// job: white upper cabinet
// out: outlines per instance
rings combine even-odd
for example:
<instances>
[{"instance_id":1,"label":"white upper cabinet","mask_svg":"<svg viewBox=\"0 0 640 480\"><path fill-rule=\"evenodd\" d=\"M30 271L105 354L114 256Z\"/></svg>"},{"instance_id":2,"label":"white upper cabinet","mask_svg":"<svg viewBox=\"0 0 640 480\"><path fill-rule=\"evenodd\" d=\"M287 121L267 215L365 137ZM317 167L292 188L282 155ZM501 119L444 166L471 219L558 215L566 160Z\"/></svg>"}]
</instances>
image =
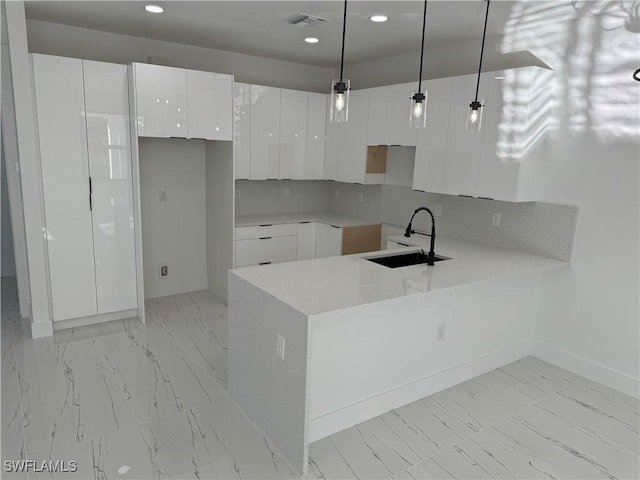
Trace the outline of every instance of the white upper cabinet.
<instances>
[{"instance_id":1,"label":"white upper cabinet","mask_svg":"<svg viewBox=\"0 0 640 480\"><path fill-rule=\"evenodd\" d=\"M138 136L163 137L196 138L210 140L232 140L233 96L233 77L228 75L163 66L134 63L135 89L135 99L138 117Z\"/></svg>"},{"instance_id":2,"label":"white upper cabinet","mask_svg":"<svg viewBox=\"0 0 640 480\"><path fill-rule=\"evenodd\" d=\"M453 78L451 101L451 108L449 118L445 168L442 193L456 195L475 196L479 164L482 152L483 133L468 133L466 125L469 106L475 94L477 75L466 75ZM481 81L478 99L481 103L486 103L486 82ZM486 119L483 119L483 130L487 128Z\"/></svg>"},{"instance_id":3,"label":"white upper cabinet","mask_svg":"<svg viewBox=\"0 0 640 480\"><path fill-rule=\"evenodd\" d=\"M389 145L416 146L417 130L419 129L410 126L410 99L412 90L417 90L417 82L402 84L390 86L392 101L390 133L391 136Z\"/></svg>"},{"instance_id":4,"label":"white upper cabinet","mask_svg":"<svg viewBox=\"0 0 640 480\"><path fill-rule=\"evenodd\" d=\"M369 102L369 89L350 91L349 106L349 117L348 122L339 124L338 159L337 180L342 182L363 184L368 182L366 175L368 116Z\"/></svg>"},{"instance_id":5,"label":"white upper cabinet","mask_svg":"<svg viewBox=\"0 0 640 480\"><path fill-rule=\"evenodd\" d=\"M370 89L370 96L367 139L367 145L391 145L416 146L416 129L410 126L409 116L411 91L417 89L417 83L402 84L380 87Z\"/></svg>"},{"instance_id":6,"label":"white upper cabinet","mask_svg":"<svg viewBox=\"0 0 640 480\"><path fill-rule=\"evenodd\" d=\"M552 104L553 80L554 76L552 71L536 67L525 67L483 74L482 79L488 87L483 124L483 143L478 175L476 196L514 202L544 200L542 193L545 180L544 161L542 148L545 131L548 127L549 113Z\"/></svg>"},{"instance_id":7,"label":"white upper cabinet","mask_svg":"<svg viewBox=\"0 0 640 480\"><path fill-rule=\"evenodd\" d=\"M234 83L234 90L233 141L235 170L234 179L249 179L251 176L250 166L251 168L251 85L240 83Z\"/></svg>"},{"instance_id":8,"label":"white upper cabinet","mask_svg":"<svg viewBox=\"0 0 640 480\"><path fill-rule=\"evenodd\" d=\"M137 305L136 272L131 171L131 148L130 144L128 74L126 66L92 61L83 61L89 169L92 182L92 212L96 286L98 314L134 309Z\"/></svg>"},{"instance_id":9,"label":"white upper cabinet","mask_svg":"<svg viewBox=\"0 0 640 480\"><path fill-rule=\"evenodd\" d=\"M307 162L307 132L309 96L308 92L283 89L280 92L280 147L279 178L288 179L305 179Z\"/></svg>"},{"instance_id":10,"label":"white upper cabinet","mask_svg":"<svg viewBox=\"0 0 640 480\"><path fill-rule=\"evenodd\" d=\"M341 124L329 122L330 109L328 104L329 100L327 98L327 104L325 120L325 134L324 157L324 179L329 180L337 180L338 176L339 134Z\"/></svg>"},{"instance_id":11,"label":"white upper cabinet","mask_svg":"<svg viewBox=\"0 0 640 480\"><path fill-rule=\"evenodd\" d=\"M387 86L370 88L370 95L367 138L367 145L391 145L391 133L390 129L393 98L391 89Z\"/></svg>"},{"instance_id":12,"label":"white upper cabinet","mask_svg":"<svg viewBox=\"0 0 640 480\"><path fill-rule=\"evenodd\" d=\"M134 64L136 84L136 101L138 117L138 135L149 137L177 137L188 138L187 93L187 79L186 70L170 67L137 63Z\"/></svg>"},{"instance_id":13,"label":"white upper cabinet","mask_svg":"<svg viewBox=\"0 0 640 480\"><path fill-rule=\"evenodd\" d=\"M186 70L187 79L188 119L188 137L212 140L232 140L232 120L233 76L192 70Z\"/></svg>"},{"instance_id":14,"label":"white upper cabinet","mask_svg":"<svg viewBox=\"0 0 640 480\"><path fill-rule=\"evenodd\" d=\"M453 81L450 77L422 82L428 93L426 127L417 129L417 143L415 157L413 184L413 189L427 192L442 193L444 176L447 145L448 128L451 105L451 94Z\"/></svg>"},{"instance_id":15,"label":"white upper cabinet","mask_svg":"<svg viewBox=\"0 0 640 480\"><path fill-rule=\"evenodd\" d=\"M251 90L252 99L251 118L251 179L280 179L280 92L280 88L252 85Z\"/></svg>"},{"instance_id":16,"label":"white upper cabinet","mask_svg":"<svg viewBox=\"0 0 640 480\"><path fill-rule=\"evenodd\" d=\"M318 93L308 93L308 104L307 135L306 158L306 179L323 179L325 175L325 147L326 125L327 95Z\"/></svg>"}]
</instances>

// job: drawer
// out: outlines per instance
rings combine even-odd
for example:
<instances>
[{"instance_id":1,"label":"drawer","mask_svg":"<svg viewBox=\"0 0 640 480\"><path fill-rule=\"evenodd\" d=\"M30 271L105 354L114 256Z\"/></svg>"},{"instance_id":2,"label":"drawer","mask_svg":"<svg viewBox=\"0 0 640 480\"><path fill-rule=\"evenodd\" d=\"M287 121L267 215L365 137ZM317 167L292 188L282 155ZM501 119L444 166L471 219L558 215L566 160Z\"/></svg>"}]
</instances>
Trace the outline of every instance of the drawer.
<instances>
[{"instance_id":1,"label":"drawer","mask_svg":"<svg viewBox=\"0 0 640 480\"><path fill-rule=\"evenodd\" d=\"M404 243L391 240L387 240L387 244L386 249L394 249L406 247L414 247L417 245L413 245L409 243Z\"/></svg>"},{"instance_id":2,"label":"drawer","mask_svg":"<svg viewBox=\"0 0 640 480\"><path fill-rule=\"evenodd\" d=\"M277 237L297 235L297 224L274 224L253 226L237 227L235 229L235 240L257 239L265 237Z\"/></svg>"},{"instance_id":3,"label":"drawer","mask_svg":"<svg viewBox=\"0 0 640 480\"><path fill-rule=\"evenodd\" d=\"M289 236L273 237L261 239L254 239L236 240L235 245L235 267L250 265L255 265L269 262L273 263L278 262L295 260L297 249L297 235Z\"/></svg>"}]
</instances>

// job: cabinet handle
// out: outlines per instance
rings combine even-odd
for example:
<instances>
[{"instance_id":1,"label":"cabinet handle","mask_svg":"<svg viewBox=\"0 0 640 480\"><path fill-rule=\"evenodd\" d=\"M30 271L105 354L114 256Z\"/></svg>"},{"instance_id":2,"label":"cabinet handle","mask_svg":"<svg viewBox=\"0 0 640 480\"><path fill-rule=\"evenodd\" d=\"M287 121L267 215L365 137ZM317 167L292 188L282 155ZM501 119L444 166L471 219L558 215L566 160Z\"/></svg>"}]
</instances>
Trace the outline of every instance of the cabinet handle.
<instances>
[{"instance_id":1,"label":"cabinet handle","mask_svg":"<svg viewBox=\"0 0 640 480\"><path fill-rule=\"evenodd\" d=\"M332 228L339 229L340 227L334 225L330 225Z\"/></svg>"},{"instance_id":2,"label":"cabinet handle","mask_svg":"<svg viewBox=\"0 0 640 480\"><path fill-rule=\"evenodd\" d=\"M272 239L272 237L270 236L268 237L260 237L259 240L263 240Z\"/></svg>"},{"instance_id":3,"label":"cabinet handle","mask_svg":"<svg viewBox=\"0 0 640 480\"><path fill-rule=\"evenodd\" d=\"M411 246L411 245L399 242L395 242L399 245L407 247Z\"/></svg>"},{"instance_id":4,"label":"cabinet handle","mask_svg":"<svg viewBox=\"0 0 640 480\"><path fill-rule=\"evenodd\" d=\"M89 177L89 203L90 211L92 211L92 179L90 175Z\"/></svg>"},{"instance_id":5,"label":"cabinet handle","mask_svg":"<svg viewBox=\"0 0 640 480\"><path fill-rule=\"evenodd\" d=\"M258 226L263 227L269 227L273 225L271 224L261 224Z\"/></svg>"},{"instance_id":6,"label":"cabinet handle","mask_svg":"<svg viewBox=\"0 0 640 480\"><path fill-rule=\"evenodd\" d=\"M312 222L309 221L303 221L299 222L299 224L308 224Z\"/></svg>"},{"instance_id":7,"label":"cabinet handle","mask_svg":"<svg viewBox=\"0 0 640 480\"><path fill-rule=\"evenodd\" d=\"M268 262L260 262L259 265L267 265L273 263L270 261L266 261Z\"/></svg>"},{"instance_id":8,"label":"cabinet handle","mask_svg":"<svg viewBox=\"0 0 640 480\"><path fill-rule=\"evenodd\" d=\"M475 198L471 195L463 194L459 194L458 196L466 198Z\"/></svg>"},{"instance_id":9,"label":"cabinet handle","mask_svg":"<svg viewBox=\"0 0 640 480\"><path fill-rule=\"evenodd\" d=\"M493 198L489 197L484 197L481 196L477 197L478 199L493 200L494 200Z\"/></svg>"}]
</instances>

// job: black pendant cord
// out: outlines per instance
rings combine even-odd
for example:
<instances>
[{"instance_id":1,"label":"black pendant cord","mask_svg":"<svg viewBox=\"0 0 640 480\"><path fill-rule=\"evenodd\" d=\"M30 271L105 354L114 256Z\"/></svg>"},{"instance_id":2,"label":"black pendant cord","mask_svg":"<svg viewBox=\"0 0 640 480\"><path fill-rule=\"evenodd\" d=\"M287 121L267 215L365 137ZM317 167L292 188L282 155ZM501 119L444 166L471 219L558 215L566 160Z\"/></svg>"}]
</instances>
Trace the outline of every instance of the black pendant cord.
<instances>
[{"instance_id":1,"label":"black pendant cord","mask_svg":"<svg viewBox=\"0 0 640 480\"><path fill-rule=\"evenodd\" d=\"M483 59L483 55L485 44L488 16L490 4L490 0L486 0L487 3L484 26L482 42L480 59L479 66L477 81L475 97L474 103L477 103L478 99L479 85Z\"/></svg>"},{"instance_id":2,"label":"black pendant cord","mask_svg":"<svg viewBox=\"0 0 640 480\"><path fill-rule=\"evenodd\" d=\"M344 3L343 24L342 41L341 61L340 70L340 83L342 83L343 79L344 52L345 46L346 27L347 5L347 0L345 0Z\"/></svg>"},{"instance_id":3,"label":"black pendant cord","mask_svg":"<svg viewBox=\"0 0 640 480\"><path fill-rule=\"evenodd\" d=\"M426 22L427 0L425 0L424 4L423 19L422 35L421 52L420 61L419 78L418 93L421 93L422 74L423 70L424 48L425 40Z\"/></svg>"}]
</instances>

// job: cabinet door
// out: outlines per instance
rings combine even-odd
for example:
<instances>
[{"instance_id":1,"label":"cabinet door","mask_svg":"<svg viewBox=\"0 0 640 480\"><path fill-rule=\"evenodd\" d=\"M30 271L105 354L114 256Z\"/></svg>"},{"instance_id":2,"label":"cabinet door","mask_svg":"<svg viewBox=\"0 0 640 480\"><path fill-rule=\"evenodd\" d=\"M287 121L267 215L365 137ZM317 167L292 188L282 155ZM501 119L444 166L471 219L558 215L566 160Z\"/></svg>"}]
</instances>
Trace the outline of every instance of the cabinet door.
<instances>
[{"instance_id":1,"label":"cabinet door","mask_svg":"<svg viewBox=\"0 0 640 480\"><path fill-rule=\"evenodd\" d=\"M391 87L387 86L383 86L370 89L370 95L368 121L367 145L391 145L391 117L393 100Z\"/></svg>"},{"instance_id":2,"label":"cabinet door","mask_svg":"<svg viewBox=\"0 0 640 480\"><path fill-rule=\"evenodd\" d=\"M369 90L350 91L349 106L349 117L348 122L340 124L339 135L337 180L342 182L364 184L365 176L367 148L367 127L369 100Z\"/></svg>"},{"instance_id":3,"label":"cabinet door","mask_svg":"<svg viewBox=\"0 0 640 480\"><path fill-rule=\"evenodd\" d=\"M308 113L308 92L283 89L280 92L280 150L279 177L285 179L304 179L306 175L307 127Z\"/></svg>"},{"instance_id":4,"label":"cabinet door","mask_svg":"<svg viewBox=\"0 0 640 480\"><path fill-rule=\"evenodd\" d=\"M192 70L187 70L188 128L188 138L200 138L210 140L231 140L231 116L232 76Z\"/></svg>"},{"instance_id":5,"label":"cabinet door","mask_svg":"<svg viewBox=\"0 0 640 480\"><path fill-rule=\"evenodd\" d=\"M325 132L324 171L324 179L329 180L337 180L338 158L339 137L340 123L333 123L329 121L330 110L327 104L327 110L325 119L326 123Z\"/></svg>"},{"instance_id":6,"label":"cabinet door","mask_svg":"<svg viewBox=\"0 0 640 480\"><path fill-rule=\"evenodd\" d=\"M252 101L251 118L251 179L279 179L280 111L280 89L262 86L252 85L251 90Z\"/></svg>"},{"instance_id":7,"label":"cabinet door","mask_svg":"<svg viewBox=\"0 0 640 480\"><path fill-rule=\"evenodd\" d=\"M172 137L187 138L188 131L186 70L177 68L136 63L134 67L136 80L136 98L138 113L138 134L142 136L167 138Z\"/></svg>"},{"instance_id":8,"label":"cabinet door","mask_svg":"<svg viewBox=\"0 0 640 480\"><path fill-rule=\"evenodd\" d=\"M512 69L500 72L489 72L481 76L482 80L488 87L482 130L483 139L477 186L477 196L513 202L518 200L518 189L520 173L524 160L523 156L529 108L529 94L532 82L533 68Z\"/></svg>"},{"instance_id":9,"label":"cabinet door","mask_svg":"<svg viewBox=\"0 0 640 480\"><path fill-rule=\"evenodd\" d=\"M342 240L343 228L331 225L329 232L329 239L328 256L338 256L342 255Z\"/></svg>"},{"instance_id":10,"label":"cabinet door","mask_svg":"<svg viewBox=\"0 0 640 480\"><path fill-rule=\"evenodd\" d=\"M297 237L297 260L316 259L316 237L317 231L316 222L304 222L298 224Z\"/></svg>"},{"instance_id":11,"label":"cabinet door","mask_svg":"<svg viewBox=\"0 0 640 480\"><path fill-rule=\"evenodd\" d=\"M451 104L451 93L453 80L449 78L430 80L423 84L427 91L427 120L426 127L418 129L413 181L413 189L427 192L442 193L446 158L448 129Z\"/></svg>"},{"instance_id":12,"label":"cabinet door","mask_svg":"<svg viewBox=\"0 0 640 480\"><path fill-rule=\"evenodd\" d=\"M309 93L308 116L307 126L308 124L306 157L307 161L306 168L306 179L324 179L325 171L325 139L326 133L325 129L326 121L327 94Z\"/></svg>"},{"instance_id":13,"label":"cabinet door","mask_svg":"<svg viewBox=\"0 0 640 480\"><path fill-rule=\"evenodd\" d=\"M410 102L411 92L417 89L417 82L388 86L391 105L390 111L387 115L391 116L389 145L416 146L417 132L418 129L410 126Z\"/></svg>"},{"instance_id":14,"label":"cabinet door","mask_svg":"<svg viewBox=\"0 0 640 480\"><path fill-rule=\"evenodd\" d=\"M46 237L48 252L52 302L54 320L63 320L97 314L92 224L89 196L89 171L88 167L82 60L33 54L32 58L35 88L35 95L46 222Z\"/></svg>"},{"instance_id":15,"label":"cabinet door","mask_svg":"<svg viewBox=\"0 0 640 480\"><path fill-rule=\"evenodd\" d=\"M127 66L89 61L83 61L89 167L92 183L92 211L97 303L99 314L137 308L136 274L131 169L131 144L129 138L129 104Z\"/></svg>"},{"instance_id":16,"label":"cabinet door","mask_svg":"<svg viewBox=\"0 0 640 480\"><path fill-rule=\"evenodd\" d=\"M479 162L482 148L482 133L468 133L466 126L469 104L473 99L475 92L477 76L473 75L466 75L453 78L451 109L449 118L445 169L443 187L443 193L457 195L475 195ZM479 100L482 104L486 96L486 82L481 81L480 85Z\"/></svg>"},{"instance_id":17,"label":"cabinet door","mask_svg":"<svg viewBox=\"0 0 640 480\"><path fill-rule=\"evenodd\" d=\"M240 83L234 83L234 120L233 136L235 171L235 179L250 179L251 155L251 85Z\"/></svg>"},{"instance_id":18,"label":"cabinet door","mask_svg":"<svg viewBox=\"0 0 640 480\"><path fill-rule=\"evenodd\" d=\"M315 258L324 258L330 256L329 253L330 233L331 227L326 224L318 222L316 225L316 243Z\"/></svg>"}]
</instances>

